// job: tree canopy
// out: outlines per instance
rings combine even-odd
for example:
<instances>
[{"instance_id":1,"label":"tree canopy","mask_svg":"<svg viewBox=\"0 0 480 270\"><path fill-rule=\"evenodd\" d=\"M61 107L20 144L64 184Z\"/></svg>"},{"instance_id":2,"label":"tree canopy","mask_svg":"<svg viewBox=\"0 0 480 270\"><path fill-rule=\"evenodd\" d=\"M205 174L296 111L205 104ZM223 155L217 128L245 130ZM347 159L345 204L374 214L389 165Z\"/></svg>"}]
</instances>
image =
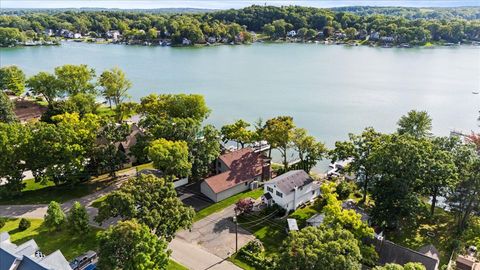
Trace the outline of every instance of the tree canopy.
<instances>
[{"instance_id":1,"label":"tree canopy","mask_svg":"<svg viewBox=\"0 0 480 270\"><path fill-rule=\"evenodd\" d=\"M170 250L168 250L168 244L163 238L159 238L155 235L151 233L149 229L146 225L140 224L135 220L128 220L126 221L121 221L117 224L108 228L106 231L102 232L99 238L99 259L98 266L102 269L119 269L138 270L142 269L163 270L167 269L169 261Z\"/></svg>"},{"instance_id":2,"label":"tree canopy","mask_svg":"<svg viewBox=\"0 0 480 270\"><path fill-rule=\"evenodd\" d=\"M184 205L177 197L173 183L162 178L158 178L152 175L141 175L137 177L131 178L124 183L119 190L110 193L100 207L96 221L102 222L111 217L121 217L122 220L137 219L139 223L145 224L149 228L151 232L170 241L173 237L178 229L190 227L195 213L193 209Z\"/></svg>"}]
</instances>

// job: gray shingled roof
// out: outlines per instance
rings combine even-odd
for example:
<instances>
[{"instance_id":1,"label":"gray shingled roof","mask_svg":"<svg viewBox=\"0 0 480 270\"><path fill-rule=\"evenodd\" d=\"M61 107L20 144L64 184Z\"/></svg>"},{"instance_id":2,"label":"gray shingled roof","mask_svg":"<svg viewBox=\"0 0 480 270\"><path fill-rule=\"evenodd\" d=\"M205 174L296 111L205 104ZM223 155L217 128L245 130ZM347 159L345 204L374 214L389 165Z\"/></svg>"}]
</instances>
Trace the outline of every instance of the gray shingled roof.
<instances>
[{"instance_id":1,"label":"gray shingled roof","mask_svg":"<svg viewBox=\"0 0 480 270\"><path fill-rule=\"evenodd\" d=\"M403 265L410 262L417 262L423 264L427 270L437 270L439 263L438 259L429 256L405 247L401 246L389 241L385 240L380 240L375 238L366 240L368 242L374 245L377 252L379 256L379 263L382 265L389 263L394 263L398 264Z\"/></svg>"},{"instance_id":2,"label":"gray shingled roof","mask_svg":"<svg viewBox=\"0 0 480 270\"><path fill-rule=\"evenodd\" d=\"M0 269L10 269L13 264L18 260L17 270L72 270L62 253L58 250L47 256L43 256L39 251L38 244L32 239L18 246L12 243L11 244L9 233L2 233L0 240Z\"/></svg>"},{"instance_id":3,"label":"gray shingled roof","mask_svg":"<svg viewBox=\"0 0 480 270\"><path fill-rule=\"evenodd\" d=\"M295 187L302 187L314 181L305 171L301 170L292 170L277 177L265 183L274 183L278 189L282 191L282 193L287 194L292 193Z\"/></svg>"}]
</instances>

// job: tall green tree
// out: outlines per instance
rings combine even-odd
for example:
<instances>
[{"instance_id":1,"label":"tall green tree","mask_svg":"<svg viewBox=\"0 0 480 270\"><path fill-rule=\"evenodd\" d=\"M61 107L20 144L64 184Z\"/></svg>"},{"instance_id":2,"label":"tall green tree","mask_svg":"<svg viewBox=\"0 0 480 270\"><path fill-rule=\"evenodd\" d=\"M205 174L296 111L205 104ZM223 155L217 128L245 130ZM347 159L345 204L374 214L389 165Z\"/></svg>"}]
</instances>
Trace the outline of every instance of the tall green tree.
<instances>
[{"instance_id":1,"label":"tall green tree","mask_svg":"<svg viewBox=\"0 0 480 270\"><path fill-rule=\"evenodd\" d=\"M291 145L293 133L295 126L293 122L293 118L289 116L280 116L267 120L263 129L262 133L264 137L271 147L279 150L283 158L283 162L285 170L288 170L287 152ZM271 148L268 156L271 157Z\"/></svg>"},{"instance_id":2,"label":"tall green tree","mask_svg":"<svg viewBox=\"0 0 480 270\"><path fill-rule=\"evenodd\" d=\"M214 161L217 159L220 154L220 132L216 130L214 126L210 125L206 125L202 131L202 136L196 139L191 148L192 176L193 180L199 180L207 176L212 170Z\"/></svg>"},{"instance_id":3,"label":"tall green tree","mask_svg":"<svg viewBox=\"0 0 480 270\"><path fill-rule=\"evenodd\" d=\"M152 161L155 168L161 170L167 179L172 180L178 177L186 177L190 175L192 165L189 160L189 156L188 147L187 143L182 141L169 141L163 138L151 142L148 151L148 156Z\"/></svg>"},{"instance_id":4,"label":"tall green tree","mask_svg":"<svg viewBox=\"0 0 480 270\"><path fill-rule=\"evenodd\" d=\"M326 147L323 143L319 142L312 136L308 135L306 130L301 128L296 128L293 132L292 141L294 150L297 152L301 162L302 168L304 170L308 173L317 163L319 161L326 157L327 152L328 152Z\"/></svg>"},{"instance_id":5,"label":"tall green tree","mask_svg":"<svg viewBox=\"0 0 480 270\"><path fill-rule=\"evenodd\" d=\"M117 106L121 104L125 99L129 98L128 91L132 85L131 81L126 78L126 74L119 68L115 67L114 69L104 71L99 78L99 84L103 89L102 94L105 99L109 101L111 107L112 102Z\"/></svg>"},{"instance_id":6,"label":"tall green tree","mask_svg":"<svg viewBox=\"0 0 480 270\"><path fill-rule=\"evenodd\" d=\"M458 141L451 142L452 139L439 137L433 139L429 150L430 154L428 154L425 161L424 174L422 178L424 183L423 185L426 190L426 194L432 198L430 213L433 217L438 197L444 195L447 190L456 185L458 177L456 164L455 163L455 158L452 152L455 151L454 147L459 147Z\"/></svg>"},{"instance_id":7,"label":"tall green tree","mask_svg":"<svg viewBox=\"0 0 480 270\"><path fill-rule=\"evenodd\" d=\"M459 180L458 184L451 188L447 195L447 202L449 205L457 220L457 227L459 232L465 231L472 217L476 214L476 215L480 214L480 159L473 144L466 144L456 150L455 157L455 161L459 170Z\"/></svg>"},{"instance_id":8,"label":"tall green tree","mask_svg":"<svg viewBox=\"0 0 480 270\"><path fill-rule=\"evenodd\" d=\"M4 92L0 92L0 122L7 123L12 123L17 121L17 119L16 115L14 111L14 104L8 97Z\"/></svg>"},{"instance_id":9,"label":"tall green tree","mask_svg":"<svg viewBox=\"0 0 480 270\"><path fill-rule=\"evenodd\" d=\"M29 153L29 149L27 145L30 138L30 133L27 127L19 123L12 123L8 124L4 123L0 123L0 178L4 178L6 182L0 185L0 197L7 198L18 196L26 185L23 181L23 173L26 169L25 162L24 162Z\"/></svg>"},{"instance_id":10,"label":"tall green tree","mask_svg":"<svg viewBox=\"0 0 480 270\"><path fill-rule=\"evenodd\" d=\"M162 238L158 238L156 235L152 234L147 226L140 224L135 220L130 220L126 221L121 221L116 225L109 228L104 232L102 232L99 238L99 260L98 264L99 268L108 270L112 269L139 270L147 269L158 270L166 270L169 263L169 256L171 252L168 248L168 243Z\"/></svg>"},{"instance_id":11,"label":"tall green tree","mask_svg":"<svg viewBox=\"0 0 480 270\"><path fill-rule=\"evenodd\" d=\"M95 151L95 156L90 164L94 163L100 172L107 171L111 177L115 177L117 170L121 169L128 159L124 151L122 151L120 143L126 141L127 137L130 133L131 130L129 125L125 123L119 124L113 123L115 122L106 121L99 130L97 143Z\"/></svg>"},{"instance_id":12,"label":"tall green tree","mask_svg":"<svg viewBox=\"0 0 480 270\"><path fill-rule=\"evenodd\" d=\"M100 223L111 217L119 217L123 220L136 219L141 223L149 227L150 231L158 236L170 241L174 236L177 230L183 228L189 228L192 224L195 213L192 208L184 205L178 198L173 183L162 178L158 178L152 175L142 175L129 179L122 185L120 189L110 193L101 205L99 209L98 216L94 219Z\"/></svg>"},{"instance_id":13,"label":"tall green tree","mask_svg":"<svg viewBox=\"0 0 480 270\"><path fill-rule=\"evenodd\" d=\"M368 127L359 135L349 134L349 140L347 141L335 143L335 149L331 153L333 161L340 160L345 160L351 158L351 162L347 168L351 172L355 173L357 181L361 184L363 192L363 197L362 201L366 202L368 189L371 187L371 181L375 174L372 162L369 159L375 146L378 145L381 134L376 131L372 128Z\"/></svg>"},{"instance_id":14,"label":"tall green tree","mask_svg":"<svg viewBox=\"0 0 480 270\"><path fill-rule=\"evenodd\" d=\"M224 142L235 141L237 144L237 149L239 143L243 149L245 144L253 142L255 131L249 130L250 124L244 120L240 119L233 123L234 124L229 124L222 126L221 131L222 137Z\"/></svg>"},{"instance_id":15,"label":"tall green tree","mask_svg":"<svg viewBox=\"0 0 480 270\"><path fill-rule=\"evenodd\" d=\"M398 123L398 130L397 130L399 134L408 134L416 138L422 138L429 137L431 134L432 124L432 120L426 111L419 111L413 110L406 113L408 114L403 116L399 119Z\"/></svg>"},{"instance_id":16,"label":"tall green tree","mask_svg":"<svg viewBox=\"0 0 480 270\"><path fill-rule=\"evenodd\" d=\"M361 262L362 257L360 252L359 241L355 239L354 235L347 230L337 227L319 226L321 227L307 227L299 231L291 233L284 242L282 247L279 261L277 264L279 269L300 270L311 270L320 269L331 270L344 269L357 270L361 269Z\"/></svg>"},{"instance_id":17,"label":"tall green tree","mask_svg":"<svg viewBox=\"0 0 480 270\"><path fill-rule=\"evenodd\" d=\"M141 99L140 113L147 117L168 118L191 118L200 122L207 118L211 110L207 106L203 96L194 94L165 94L161 95L151 94Z\"/></svg>"},{"instance_id":18,"label":"tall green tree","mask_svg":"<svg viewBox=\"0 0 480 270\"><path fill-rule=\"evenodd\" d=\"M28 144L29 154L25 159L28 167L32 172L37 182L46 183L52 180L56 185L65 184L74 185L89 178L89 172L84 168L93 152L97 135L97 131L100 125L99 116L88 114L81 119L77 113L71 114L67 113L53 117L54 124L41 123L36 123L32 129L32 134L31 139Z\"/></svg>"},{"instance_id":19,"label":"tall green tree","mask_svg":"<svg viewBox=\"0 0 480 270\"><path fill-rule=\"evenodd\" d=\"M87 94L95 94L96 92L94 85L92 81L95 76L95 69L90 68L86 65L76 65L66 64L68 65L60 66L55 68L55 74L58 80L60 89L65 92L72 96L80 93Z\"/></svg>"},{"instance_id":20,"label":"tall green tree","mask_svg":"<svg viewBox=\"0 0 480 270\"><path fill-rule=\"evenodd\" d=\"M63 94L61 89L59 86L59 82L55 76L55 75L45 72L39 72L39 73L29 78L26 83L28 88L32 91L33 94L38 95L42 95L48 103L50 105L52 105L55 99L55 98L59 97Z\"/></svg>"},{"instance_id":21,"label":"tall green tree","mask_svg":"<svg viewBox=\"0 0 480 270\"><path fill-rule=\"evenodd\" d=\"M85 233L89 231L90 230L89 223L89 217L86 208L78 202L74 202L71 208L68 213L67 220L67 225L69 230L75 233Z\"/></svg>"},{"instance_id":22,"label":"tall green tree","mask_svg":"<svg viewBox=\"0 0 480 270\"><path fill-rule=\"evenodd\" d=\"M373 219L376 224L385 228L395 228L404 223L408 223L414 220L420 208L423 182L424 170L428 158L430 145L428 140L418 140L408 135L402 135L394 134L382 137L383 141L373 151L370 157L372 163L374 167L375 177L371 195L375 202L374 206L371 213Z\"/></svg>"},{"instance_id":23,"label":"tall green tree","mask_svg":"<svg viewBox=\"0 0 480 270\"><path fill-rule=\"evenodd\" d=\"M48 206L47 212L46 213L44 217L44 222L47 227L51 229L53 229L59 231L65 223L66 221L66 216L62 209L60 204L54 201L51 201Z\"/></svg>"},{"instance_id":24,"label":"tall green tree","mask_svg":"<svg viewBox=\"0 0 480 270\"><path fill-rule=\"evenodd\" d=\"M24 73L19 67L15 66L6 66L1 68L0 69L0 90L7 90L11 91L17 95L21 95L25 90L25 80L26 78Z\"/></svg>"}]
</instances>

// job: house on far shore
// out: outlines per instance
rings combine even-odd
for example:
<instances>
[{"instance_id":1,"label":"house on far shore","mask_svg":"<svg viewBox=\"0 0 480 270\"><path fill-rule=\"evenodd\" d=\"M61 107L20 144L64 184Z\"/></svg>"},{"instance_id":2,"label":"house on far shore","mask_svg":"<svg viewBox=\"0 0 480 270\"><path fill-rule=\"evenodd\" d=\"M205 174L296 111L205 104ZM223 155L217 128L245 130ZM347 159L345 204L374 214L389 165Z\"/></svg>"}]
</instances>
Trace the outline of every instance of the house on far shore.
<instances>
[{"instance_id":1,"label":"house on far shore","mask_svg":"<svg viewBox=\"0 0 480 270\"><path fill-rule=\"evenodd\" d=\"M270 159L266 157L263 153L254 151L252 148L244 148L239 150L238 150L221 155L217 160L215 164L217 174L204 180L201 184L201 192L213 201L218 202L239 193L247 190L256 188L258 186L258 182L270 179L271 175Z\"/></svg>"},{"instance_id":2,"label":"house on far shore","mask_svg":"<svg viewBox=\"0 0 480 270\"><path fill-rule=\"evenodd\" d=\"M10 235L6 232L0 233L0 270L42 270L46 269L63 270L72 270L68 262L60 251L58 250L49 255L45 255L39 251L37 243L32 239L18 246L10 242Z\"/></svg>"},{"instance_id":3,"label":"house on far shore","mask_svg":"<svg viewBox=\"0 0 480 270\"><path fill-rule=\"evenodd\" d=\"M292 170L264 183L264 194L262 197L263 202L269 205L277 204L288 211L297 209L300 206L307 202L312 201L320 195L320 184L314 181L312 177L302 170Z\"/></svg>"}]
</instances>

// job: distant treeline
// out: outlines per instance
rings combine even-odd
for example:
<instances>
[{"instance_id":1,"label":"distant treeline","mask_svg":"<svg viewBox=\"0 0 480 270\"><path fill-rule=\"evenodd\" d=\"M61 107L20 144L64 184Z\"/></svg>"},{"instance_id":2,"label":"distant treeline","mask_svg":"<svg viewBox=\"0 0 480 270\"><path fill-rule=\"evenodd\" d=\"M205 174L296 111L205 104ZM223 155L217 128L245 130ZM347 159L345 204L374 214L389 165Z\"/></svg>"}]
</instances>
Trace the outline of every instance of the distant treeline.
<instances>
[{"instance_id":1,"label":"distant treeline","mask_svg":"<svg viewBox=\"0 0 480 270\"><path fill-rule=\"evenodd\" d=\"M330 37L345 40L364 40L370 36L378 40L386 40L390 42L420 44L428 42L461 42L465 40L474 41L480 40L480 22L478 18L479 8L438 9L384 8L352 7L332 10L308 7L292 6L279 7L254 5L243 9L234 9L202 13L189 13L169 14L117 11L84 11L78 12L68 11L55 13L35 12L18 15L0 15L0 46L13 46L12 41L19 39L37 39L42 37L47 29L58 31L64 29L85 35L97 37L106 37L109 30L118 30L124 39L131 40L156 41L160 39L169 39L174 43L182 43L182 39L188 39L192 44L205 42L210 37L227 42L241 40L246 36L250 40L250 31L265 33L270 39L285 39L291 30L299 31L301 39L326 39ZM344 11L353 11L362 15Z\"/></svg>"}]
</instances>

